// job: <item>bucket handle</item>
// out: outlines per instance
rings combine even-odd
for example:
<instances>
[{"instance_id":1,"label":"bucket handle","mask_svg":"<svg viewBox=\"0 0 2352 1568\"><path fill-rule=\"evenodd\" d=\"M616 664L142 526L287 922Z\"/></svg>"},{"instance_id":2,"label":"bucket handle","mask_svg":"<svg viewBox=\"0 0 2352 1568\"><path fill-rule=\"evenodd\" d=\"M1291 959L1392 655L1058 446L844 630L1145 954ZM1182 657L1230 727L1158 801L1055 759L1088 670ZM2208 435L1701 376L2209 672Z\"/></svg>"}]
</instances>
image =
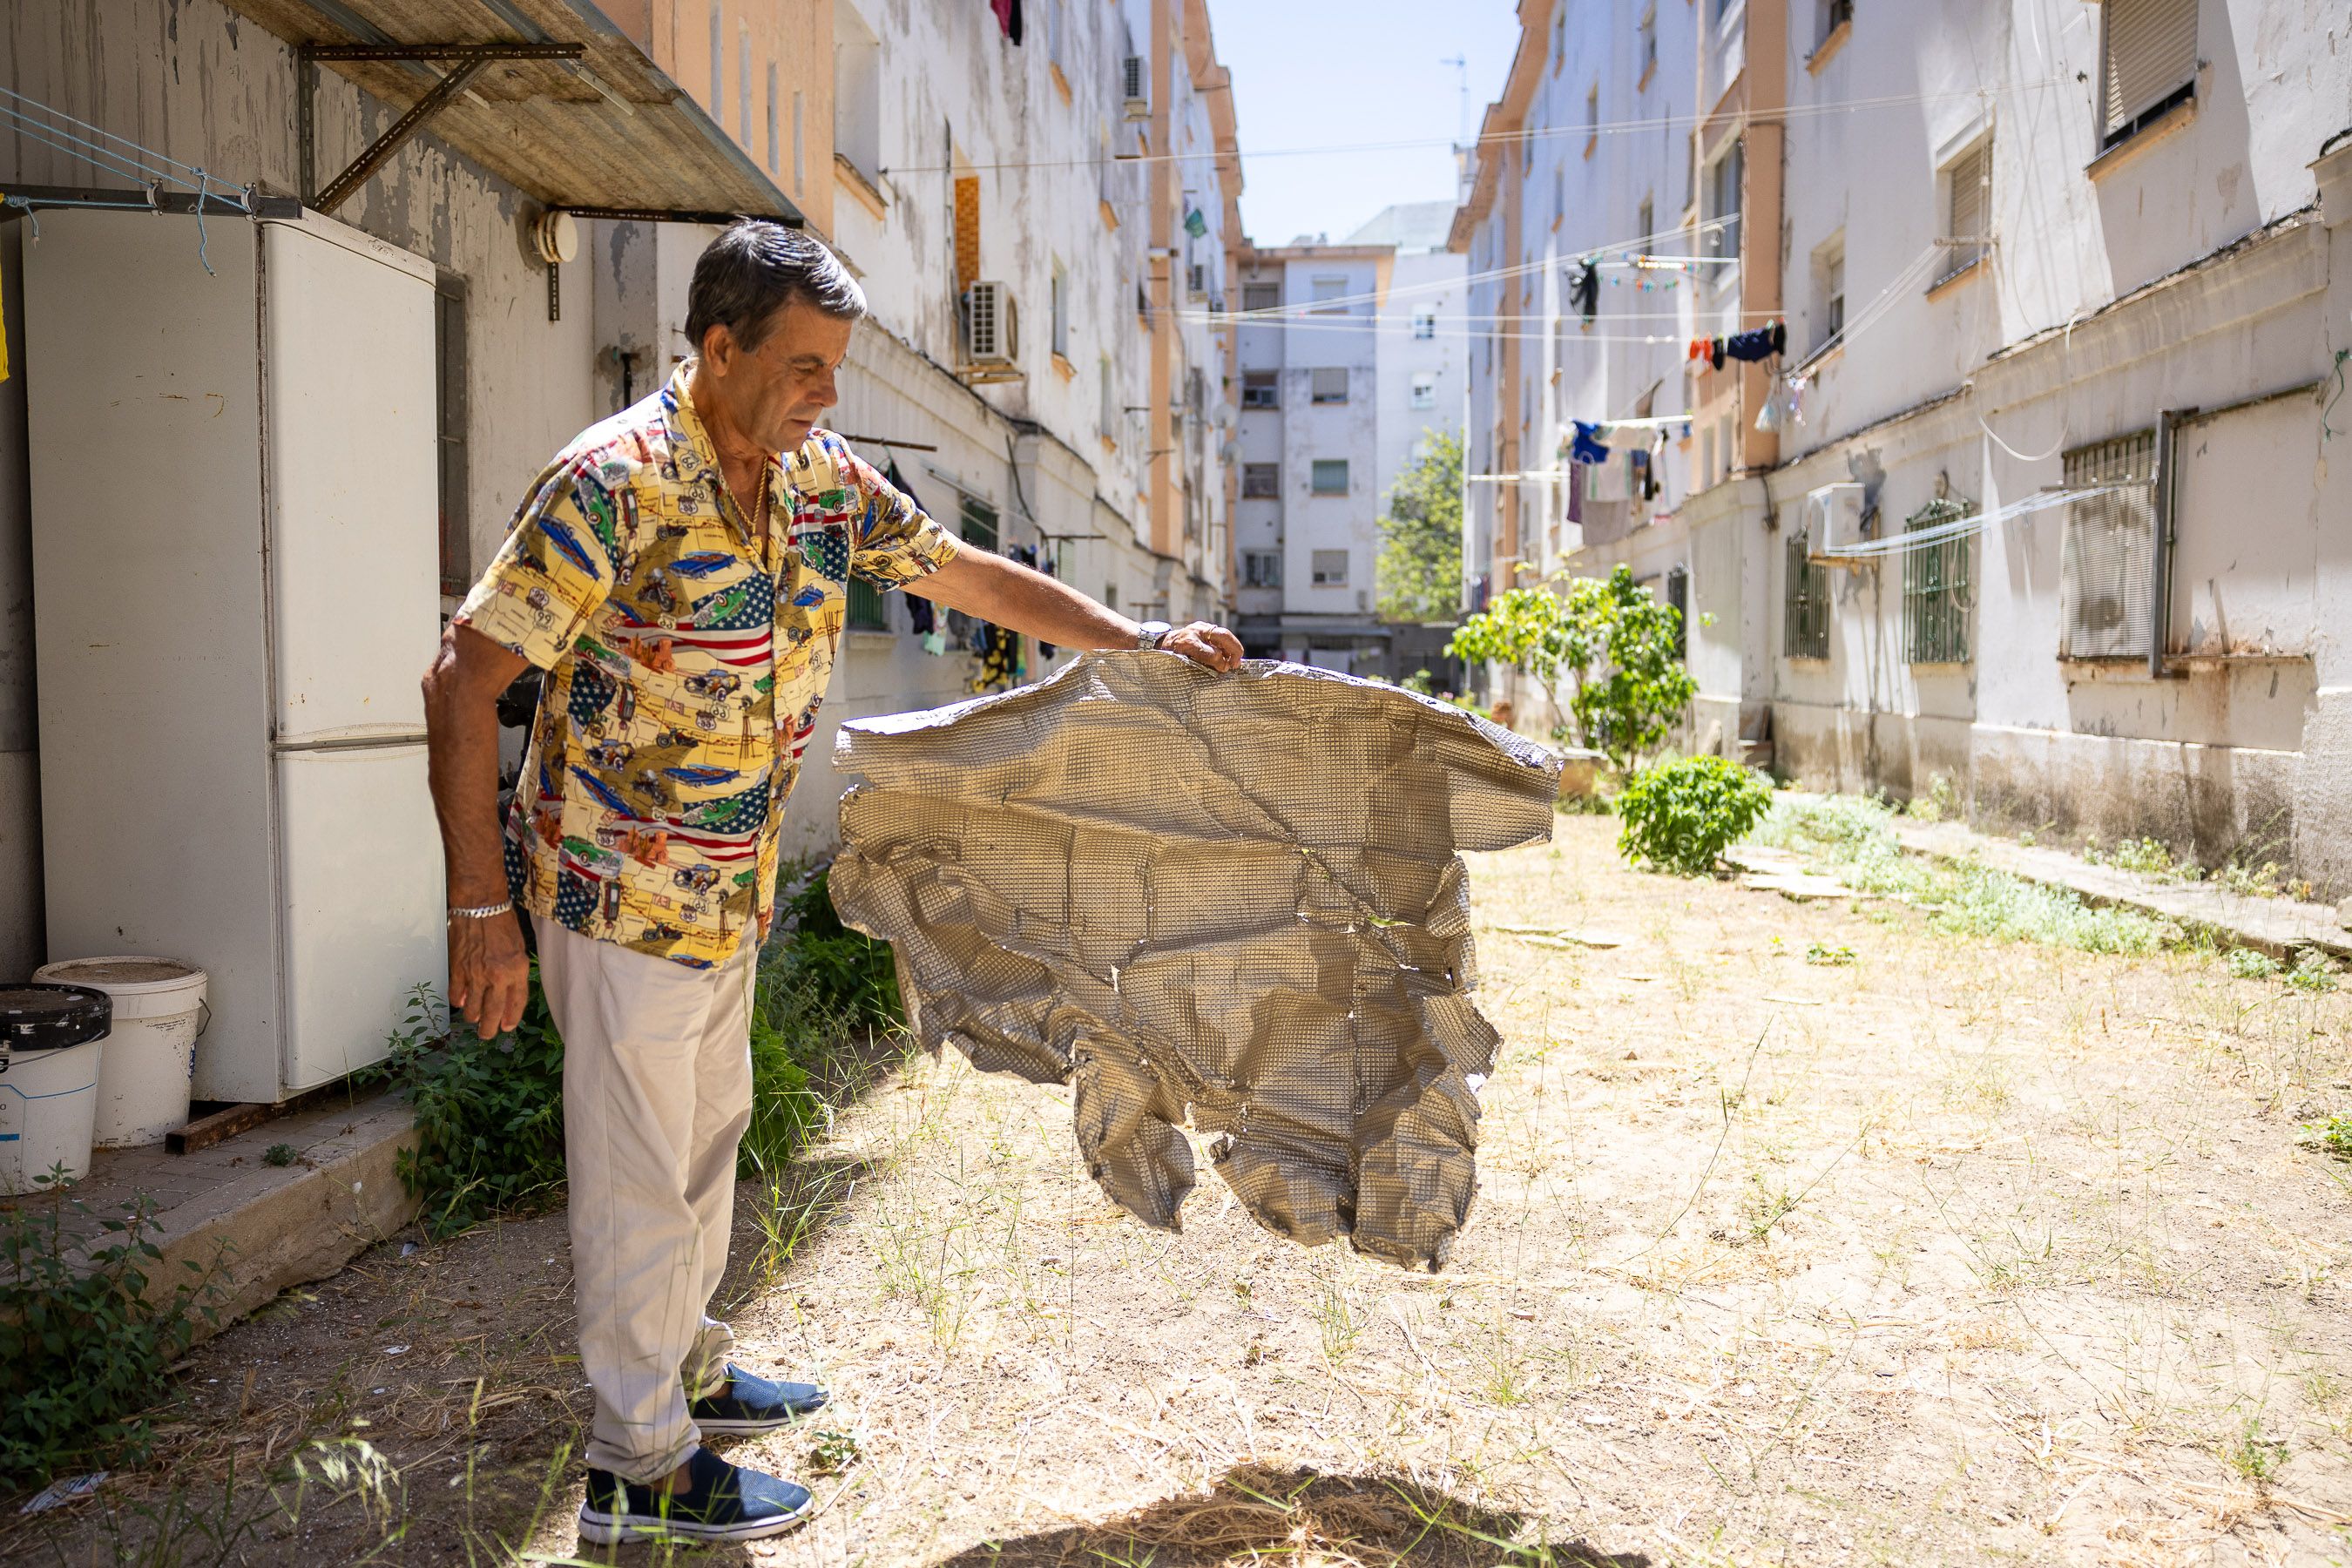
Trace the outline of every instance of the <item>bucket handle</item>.
<instances>
[{"instance_id":1,"label":"bucket handle","mask_svg":"<svg viewBox=\"0 0 2352 1568\"><path fill-rule=\"evenodd\" d=\"M199 1026L194 1039L199 1042L208 1031L212 1018L212 1013L207 999L199 999Z\"/></svg>"}]
</instances>

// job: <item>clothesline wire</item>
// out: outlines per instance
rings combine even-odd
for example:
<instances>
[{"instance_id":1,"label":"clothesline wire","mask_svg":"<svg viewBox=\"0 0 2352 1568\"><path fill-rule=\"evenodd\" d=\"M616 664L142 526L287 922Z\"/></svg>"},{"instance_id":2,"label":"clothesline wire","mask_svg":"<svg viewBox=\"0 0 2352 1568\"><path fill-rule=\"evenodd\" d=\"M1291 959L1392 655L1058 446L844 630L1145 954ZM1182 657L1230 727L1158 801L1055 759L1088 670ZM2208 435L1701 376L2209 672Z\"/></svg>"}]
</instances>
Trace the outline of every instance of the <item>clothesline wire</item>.
<instances>
[{"instance_id":1,"label":"clothesline wire","mask_svg":"<svg viewBox=\"0 0 2352 1568\"><path fill-rule=\"evenodd\" d=\"M5 87L0 87L0 95L17 103L29 105L55 120L61 121L125 147L151 166L166 166L199 177L195 180L173 178L175 183L193 186L210 178L202 168L183 163L157 151ZM0 105L0 111L23 119L17 112ZM48 126L61 134L65 134L61 127Z\"/></svg>"},{"instance_id":2,"label":"clothesline wire","mask_svg":"<svg viewBox=\"0 0 2352 1568\"><path fill-rule=\"evenodd\" d=\"M1983 533L1994 526L2063 505L2131 489L2146 489L2147 481L2128 481L2039 491L1988 513L1974 513L1942 523L1822 552L1834 559L1883 559L1897 557Z\"/></svg>"},{"instance_id":3,"label":"clothesline wire","mask_svg":"<svg viewBox=\"0 0 2352 1568\"><path fill-rule=\"evenodd\" d=\"M1465 274L1461 277L1395 287L1385 292L1360 293L1249 310L1200 313L1218 324L1247 324L1328 312L1335 307L1409 298L1484 283L1511 280L1556 267L1566 268L1576 264L1572 258L1555 256ZM1738 215L1731 215L1581 250L1578 256L1600 257L1633 251L1663 237L1702 235L1738 223Z\"/></svg>"},{"instance_id":4,"label":"clothesline wire","mask_svg":"<svg viewBox=\"0 0 2352 1568\"><path fill-rule=\"evenodd\" d=\"M1454 138L1412 138L1255 150L1210 148L1192 151L1045 160L1007 160L987 163L931 165L883 166L877 172L887 176L942 174L960 174L1213 161L1234 155L1243 160L1402 151L1426 147L1513 147L1558 139L1630 134L1700 126L1714 118L1706 113L1664 115L1592 124L1534 127L1509 132L1482 132L1467 144ZM2063 85L2069 79L2054 77L1985 89L1976 88L1787 105L1778 109L1742 110L1742 123L1781 123L1858 110L1916 106L1955 99L2020 94Z\"/></svg>"}]
</instances>

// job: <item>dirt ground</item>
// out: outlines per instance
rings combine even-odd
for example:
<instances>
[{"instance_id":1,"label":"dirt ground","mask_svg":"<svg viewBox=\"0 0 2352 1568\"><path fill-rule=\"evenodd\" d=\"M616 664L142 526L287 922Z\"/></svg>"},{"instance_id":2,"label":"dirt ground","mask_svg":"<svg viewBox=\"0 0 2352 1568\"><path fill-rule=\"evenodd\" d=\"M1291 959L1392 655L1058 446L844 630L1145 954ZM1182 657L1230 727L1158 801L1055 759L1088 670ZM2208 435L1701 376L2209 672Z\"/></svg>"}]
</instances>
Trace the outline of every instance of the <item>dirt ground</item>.
<instances>
[{"instance_id":1,"label":"dirt ground","mask_svg":"<svg viewBox=\"0 0 2352 1568\"><path fill-rule=\"evenodd\" d=\"M795 1536L695 1560L799 1564L1596 1563L2352 1563L2352 1167L2297 1142L2299 1123L2352 1108L2352 998L2231 975L2210 953L2131 959L1941 936L1902 905L1814 902L1627 871L1604 819L1565 817L1556 844L1473 860L1485 1006L1507 1042L1485 1099L1480 1197L1451 1267L1434 1278L1291 1246L1254 1227L1205 1173L1178 1237L1148 1232L1110 1207L1076 1165L1066 1095L918 1057L877 1074L777 1200L746 1187L730 1315L751 1363L828 1384L835 1404L807 1427L728 1451L812 1481L824 1510ZM201 1349L153 1459L66 1511L0 1521L0 1557L41 1563L423 1563L574 1561L583 1391L569 1338L569 1268L560 1213L429 1247L399 1237Z\"/></svg>"}]
</instances>

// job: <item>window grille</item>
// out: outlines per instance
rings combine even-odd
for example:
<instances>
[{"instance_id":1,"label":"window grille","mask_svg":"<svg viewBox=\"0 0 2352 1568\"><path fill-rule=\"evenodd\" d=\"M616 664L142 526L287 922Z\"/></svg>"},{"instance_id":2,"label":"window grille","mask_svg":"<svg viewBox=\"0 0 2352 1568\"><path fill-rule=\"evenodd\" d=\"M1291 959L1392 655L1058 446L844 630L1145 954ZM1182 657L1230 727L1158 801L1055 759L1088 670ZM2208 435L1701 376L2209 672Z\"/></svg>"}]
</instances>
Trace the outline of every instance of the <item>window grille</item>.
<instances>
[{"instance_id":1,"label":"window grille","mask_svg":"<svg viewBox=\"0 0 2352 1568\"><path fill-rule=\"evenodd\" d=\"M1809 536L1801 531L1792 531L1788 537L1784 579L1784 654L1792 658L1827 659L1830 649L1829 568L1809 559Z\"/></svg>"},{"instance_id":2,"label":"window grille","mask_svg":"<svg viewBox=\"0 0 2352 1568\"><path fill-rule=\"evenodd\" d=\"M1281 553L1275 551L1250 551L1244 553L1244 586L1254 588L1278 588L1282 585Z\"/></svg>"},{"instance_id":3,"label":"window grille","mask_svg":"<svg viewBox=\"0 0 2352 1568\"><path fill-rule=\"evenodd\" d=\"M1906 554L1904 593L1907 661L1914 664L1964 663L1969 659L1966 613L1972 603L1969 541L1962 536L1913 548ZM1906 521L1906 532L1916 532L1961 520L1974 512L1972 504L1941 500L1930 502Z\"/></svg>"},{"instance_id":4,"label":"window grille","mask_svg":"<svg viewBox=\"0 0 2352 1568\"><path fill-rule=\"evenodd\" d=\"M1244 499L1279 500L1279 464L1267 462L1244 463L1241 493Z\"/></svg>"},{"instance_id":5,"label":"window grille","mask_svg":"<svg viewBox=\"0 0 2352 1568\"><path fill-rule=\"evenodd\" d=\"M2113 146L2193 94L2198 53L2197 0L2110 0L2101 6L2102 147Z\"/></svg>"},{"instance_id":6,"label":"window grille","mask_svg":"<svg viewBox=\"0 0 2352 1568\"><path fill-rule=\"evenodd\" d=\"M1246 282L1244 287L1244 310L1248 311L1267 311L1278 309L1281 303L1281 292L1279 284L1272 282Z\"/></svg>"},{"instance_id":7,"label":"window grille","mask_svg":"<svg viewBox=\"0 0 2352 1568\"><path fill-rule=\"evenodd\" d=\"M2067 658L2147 658L2152 632L2156 446L2154 431L2144 431L2073 450L2064 457L2064 481L2070 489L2114 483L2127 487L2069 504L2062 554L2060 657Z\"/></svg>"},{"instance_id":8,"label":"window grille","mask_svg":"<svg viewBox=\"0 0 2352 1568\"><path fill-rule=\"evenodd\" d=\"M853 629L887 630L887 612L882 590L853 574L848 581L846 595L846 615L848 626Z\"/></svg>"},{"instance_id":9,"label":"window grille","mask_svg":"<svg viewBox=\"0 0 2352 1568\"><path fill-rule=\"evenodd\" d=\"M1000 538L998 514L994 508L984 502L967 497L961 503L961 538L964 542L992 552L998 549Z\"/></svg>"}]
</instances>

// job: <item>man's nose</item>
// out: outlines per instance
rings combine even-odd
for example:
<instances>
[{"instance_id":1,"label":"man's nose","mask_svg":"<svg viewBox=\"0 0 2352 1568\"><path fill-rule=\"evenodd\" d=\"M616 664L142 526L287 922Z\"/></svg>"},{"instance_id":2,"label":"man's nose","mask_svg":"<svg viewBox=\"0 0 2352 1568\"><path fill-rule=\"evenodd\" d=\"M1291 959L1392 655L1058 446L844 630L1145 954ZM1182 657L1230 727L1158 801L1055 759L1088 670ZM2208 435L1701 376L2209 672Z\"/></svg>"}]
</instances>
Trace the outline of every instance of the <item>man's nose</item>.
<instances>
[{"instance_id":1,"label":"man's nose","mask_svg":"<svg viewBox=\"0 0 2352 1568\"><path fill-rule=\"evenodd\" d=\"M835 374L829 369L824 375L816 390L816 399L820 408L828 408L837 405L839 399Z\"/></svg>"}]
</instances>

